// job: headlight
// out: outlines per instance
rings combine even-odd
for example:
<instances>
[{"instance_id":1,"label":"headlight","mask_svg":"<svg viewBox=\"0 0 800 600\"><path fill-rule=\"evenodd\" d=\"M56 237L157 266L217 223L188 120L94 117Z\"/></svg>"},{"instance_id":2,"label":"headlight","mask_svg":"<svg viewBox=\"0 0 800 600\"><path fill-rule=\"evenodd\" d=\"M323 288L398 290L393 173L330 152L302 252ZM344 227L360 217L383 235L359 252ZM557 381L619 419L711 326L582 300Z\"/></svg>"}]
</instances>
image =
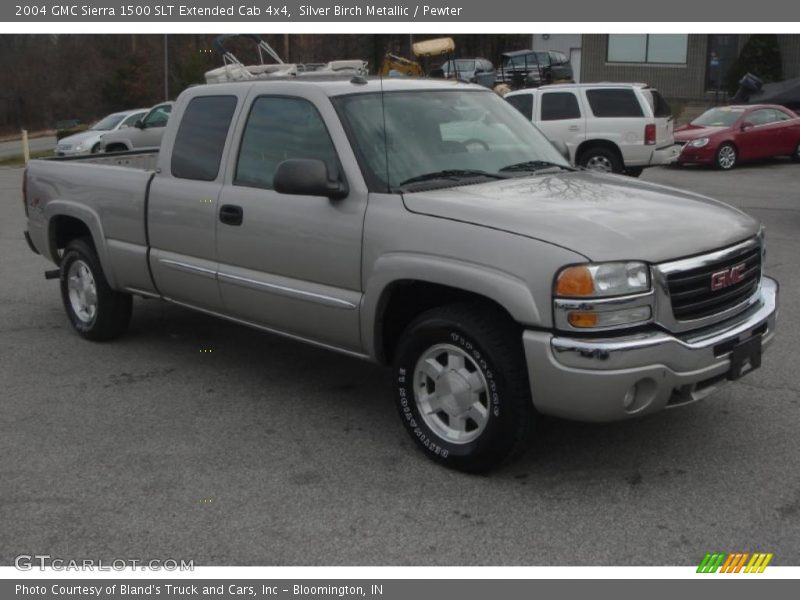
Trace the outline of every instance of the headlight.
<instances>
[{"instance_id":1,"label":"headlight","mask_svg":"<svg viewBox=\"0 0 800 600\"><path fill-rule=\"evenodd\" d=\"M562 269L557 276L554 291L554 312L556 328L563 330L610 330L638 326L652 321L654 314L654 295L652 291L648 265L640 261L576 265Z\"/></svg>"},{"instance_id":2,"label":"headlight","mask_svg":"<svg viewBox=\"0 0 800 600\"><path fill-rule=\"evenodd\" d=\"M702 147L706 146L709 142L710 141L708 137L704 137L702 138L698 138L691 141L689 143L690 146L699 148Z\"/></svg>"},{"instance_id":3,"label":"headlight","mask_svg":"<svg viewBox=\"0 0 800 600\"><path fill-rule=\"evenodd\" d=\"M636 294L650 291L650 281L649 270L646 264L641 262L614 262L608 263L578 265L565 268L557 276L554 293L556 297L567 298L596 298Z\"/></svg>"}]
</instances>

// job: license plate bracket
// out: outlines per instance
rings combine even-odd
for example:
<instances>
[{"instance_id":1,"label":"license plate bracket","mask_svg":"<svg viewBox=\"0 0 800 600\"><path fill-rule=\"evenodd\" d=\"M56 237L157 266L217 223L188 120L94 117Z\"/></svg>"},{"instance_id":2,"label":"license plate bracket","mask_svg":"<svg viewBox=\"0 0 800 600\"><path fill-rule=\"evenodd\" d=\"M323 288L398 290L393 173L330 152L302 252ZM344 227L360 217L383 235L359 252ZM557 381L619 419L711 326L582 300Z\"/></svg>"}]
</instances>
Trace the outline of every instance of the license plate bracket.
<instances>
[{"instance_id":1,"label":"license plate bracket","mask_svg":"<svg viewBox=\"0 0 800 600\"><path fill-rule=\"evenodd\" d=\"M761 366L762 348L762 335L757 335L734 346L730 356L730 368L727 378L733 381L737 380Z\"/></svg>"}]
</instances>

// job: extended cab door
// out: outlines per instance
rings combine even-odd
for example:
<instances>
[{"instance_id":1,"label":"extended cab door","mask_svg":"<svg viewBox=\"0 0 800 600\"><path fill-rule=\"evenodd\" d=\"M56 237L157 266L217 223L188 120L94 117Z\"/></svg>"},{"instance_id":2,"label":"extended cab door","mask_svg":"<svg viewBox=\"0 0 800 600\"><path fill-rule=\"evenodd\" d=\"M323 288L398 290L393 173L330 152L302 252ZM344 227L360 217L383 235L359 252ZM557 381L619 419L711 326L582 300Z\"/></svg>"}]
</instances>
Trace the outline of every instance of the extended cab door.
<instances>
[{"instance_id":1,"label":"extended cab door","mask_svg":"<svg viewBox=\"0 0 800 600\"><path fill-rule=\"evenodd\" d=\"M206 310L217 311L222 307L217 278L216 239L217 206L224 175L224 159L229 144L228 133L244 95L244 91L205 96L197 95L188 99L181 114L176 115L180 120L177 128L169 128L159 160L158 174L153 179L149 193L147 218L150 250L150 266L158 291L168 299Z\"/></svg>"},{"instance_id":2,"label":"extended cab door","mask_svg":"<svg viewBox=\"0 0 800 600\"><path fill-rule=\"evenodd\" d=\"M361 252L363 223L367 200L367 192L345 134L329 99L315 86L288 85L285 89L277 84L270 87L270 93L253 97L246 116L240 127L221 198L217 223L217 250L220 288L226 314L275 330L352 351L360 351L359 308L361 297ZM279 164L289 158L319 159L326 162L330 175L346 180L350 194L344 199L278 193L273 188L273 178ZM238 222L228 217L235 212L242 216Z\"/></svg>"},{"instance_id":3,"label":"extended cab door","mask_svg":"<svg viewBox=\"0 0 800 600\"><path fill-rule=\"evenodd\" d=\"M586 139L586 123L585 116L582 111L576 91L569 90L555 91L547 91L541 90L535 97L537 101L534 106L535 123L550 141L560 140L567 144L573 164L576 158L576 151L582 141Z\"/></svg>"}]
</instances>

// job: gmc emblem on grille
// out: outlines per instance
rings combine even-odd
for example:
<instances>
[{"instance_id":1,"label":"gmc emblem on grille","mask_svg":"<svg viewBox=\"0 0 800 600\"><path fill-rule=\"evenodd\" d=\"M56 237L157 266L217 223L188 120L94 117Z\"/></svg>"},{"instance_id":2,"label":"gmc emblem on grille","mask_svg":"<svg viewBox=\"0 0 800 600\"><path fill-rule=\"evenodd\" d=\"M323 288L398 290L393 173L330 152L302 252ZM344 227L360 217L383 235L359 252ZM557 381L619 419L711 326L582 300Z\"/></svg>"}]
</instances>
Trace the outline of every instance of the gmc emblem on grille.
<instances>
[{"instance_id":1,"label":"gmc emblem on grille","mask_svg":"<svg viewBox=\"0 0 800 600\"><path fill-rule=\"evenodd\" d=\"M746 265L744 262L736 265L728 269L716 272L711 275L711 290L716 291L735 284L742 281L746 269Z\"/></svg>"}]
</instances>

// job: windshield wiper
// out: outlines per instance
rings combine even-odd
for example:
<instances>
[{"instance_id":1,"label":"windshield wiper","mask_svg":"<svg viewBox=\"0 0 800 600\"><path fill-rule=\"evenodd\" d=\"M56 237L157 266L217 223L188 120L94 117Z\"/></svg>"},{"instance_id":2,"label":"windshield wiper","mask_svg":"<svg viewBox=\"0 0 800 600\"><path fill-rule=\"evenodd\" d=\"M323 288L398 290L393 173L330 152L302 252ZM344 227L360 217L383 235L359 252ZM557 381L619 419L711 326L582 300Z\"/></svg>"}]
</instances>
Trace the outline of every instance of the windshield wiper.
<instances>
[{"instance_id":1,"label":"windshield wiper","mask_svg":"<svg viewBox=\"0 0 800 600\"><path fill-rule=\"evenodd\" d=\"M558 168L566 170L571 170L570 168L563 165L547 161L537 160L530 161L526 161L509 165L500 169L499 172L518 172L522 171L529 172L534 172L542 169L551 168Z\"/></svg>"},{"instance_id":2,"label":"windshield wiper","mask_svg":"<svg viewBox=\"0 0 800 600\"><path fill-rule=\"evenodd\" d=\"M509 176L499 173L493 173L481 170L461 169L448 169L424 174L410 178L400 183L399 186L436 180L448 179L456 181L463 179L470 179L480 177L484 177L494 179L505 179Z\"/></svg>"}]
</instances>

